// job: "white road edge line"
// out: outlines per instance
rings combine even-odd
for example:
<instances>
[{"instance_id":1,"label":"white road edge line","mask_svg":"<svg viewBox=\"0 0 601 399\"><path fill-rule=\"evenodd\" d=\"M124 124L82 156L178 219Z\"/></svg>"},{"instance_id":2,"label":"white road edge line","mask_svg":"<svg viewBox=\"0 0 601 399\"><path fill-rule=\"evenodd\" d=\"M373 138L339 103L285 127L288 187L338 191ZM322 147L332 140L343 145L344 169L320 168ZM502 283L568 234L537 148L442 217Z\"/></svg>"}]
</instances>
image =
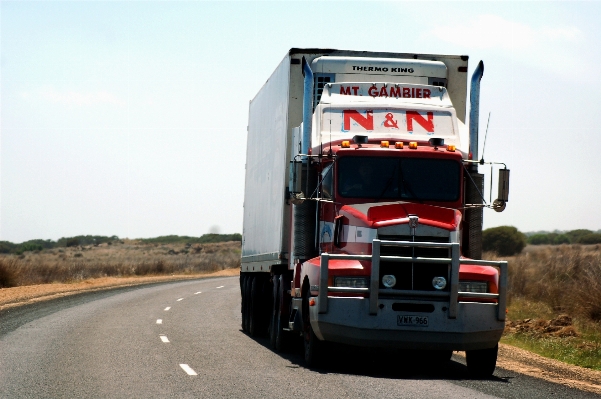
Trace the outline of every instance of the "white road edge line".
<instances>
[{"instance_id":1,"label":"white road edge line","mask_svg":"<svg viewBox=\"0 0 601 399\"><path fill-rule=\"evenodd\" d=\"M170 310L171 307L167 307L163 310L166 311Z\"/></svg>"},{"instance_id":2,"label":"white road edge line","mask_svg":"<svg viewBox=\"0 0 601 399\"><path fill-rule=\"evenodd\" d=\"M196 376L198 374L187 364L180 364L180 366L187 374L192 376Z\"/></svg>"},{"instance_id":3,"label":"white road edge line","mask_svg":"<svg viewBox=\"0 0 601 399\"><path fill-rule=\"evenodd\" d=\"M220 286L215 288L218 288L216 289L222 288L225 286Z\"/></svg>"},{"instance_id":4,"label":"white road edge line","mask_svg":"<svg viewBox=\"0 0 601 399\"><path fill-rule=\"evenodd\" d=\"M181 301L185 298L180 298L178 299L177 300L177 301Z\"/></svg>"},{"instance_id":5,"label":"white road edge line","mask_svg":"<svg viewBox=\"0 0 601 399\"><path fill-rule=\"evenodd\" d=\"M194 293L194 295L200 294L201 292L202 291L197 291L199 292Z\"/></svg>"},{"instance_id":6,"label":"white road edge line","mask_svg":"<svg viewBox=\"0 0 601 399\"><path fill-rule=\"evenodd\" d=\"M169 343L170 342L166 336L162 335L160 335L160 337L162 341L162 342L166 343Z\"/></svg>"},{"instance_id":7,"label":"white road edge line","mask_svg":"<svg viewBox=\"0 0 601 399\"><path fill-rule=\"evenodd\" d=\"M162 324L162 319L157 319L156 324Z\"/></svg>"}]
</instances>

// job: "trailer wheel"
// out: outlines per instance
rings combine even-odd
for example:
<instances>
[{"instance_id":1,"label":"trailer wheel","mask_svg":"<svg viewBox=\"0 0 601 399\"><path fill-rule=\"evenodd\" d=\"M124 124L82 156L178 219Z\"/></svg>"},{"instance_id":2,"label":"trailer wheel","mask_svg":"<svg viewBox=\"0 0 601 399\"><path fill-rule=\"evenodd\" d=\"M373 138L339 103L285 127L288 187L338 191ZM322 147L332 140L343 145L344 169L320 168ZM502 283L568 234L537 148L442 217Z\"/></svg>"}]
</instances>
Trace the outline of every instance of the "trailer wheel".
<instances>
[{"instance_id":1,"label":"trailer wheel","mask_svg":"<svg viewBox=\"0 0 601 399\"><path fill-rule=\"evenodd\" d=\"M260 312L262 308L262 280L257 276L253 278L250 290L249 323L249 332L252 337L260 335L261 329L260 327L261 323L260 316Z\"/></svg>"},{"instance_id":2,"label":"trailer wheel","mask_svg":"<svg viewBox=\"0 0 601 399\"><path fill-rule=\"evenodd\" d=\"M276 348L278 321L279 297L279 275L274 275L272 279L272 301L269 330L270 342L272 348L276 350Z\"/></svg>"},{"instance_id":3,"label":"trailer wheel","mask_svg":"<svg viewBox=\"0 0 601 399\"><path fill-rule=\"evenodd\" d=\"M245 299L244 313L243 322L243 329L246 333L250 331L251 306L251 291L253 280L256 278L252 274L247 276L245 283L244 293Z\"/></svg>"},{"instance_id":4,"label":"trailer wheel","mask_svg":"<svg viewBox=\"0 0 601 399\"><path fill-rule=\"evenodd\" d=\"M446 363L447 362L451 359L453 351L451 350L435 350L430 352L429 357L433 362L440 364Z\"/></svg>"},{"instance_id":5,"label":"trailer wheel","mask_svg":"<svg viewBox=\"0 0 601 399\"><path fill-rule=\"evenodd\" d=\"M241 326L243 331L246 331L245 323L246 311L246 294L245 292L247 276L246 273L241 273L240 280L241 303Z\"/></svg>"},{"instance_id":6,"label":"trailer wheel","mask_svg":"<svg viewBox=\"0 0 601 399\"><path fill-rule=\"evenodd\" d=\"M495 347L486 349L466 351L466 361L469 373L473 376L479 378L486 378L492 376L495 369L498 351L498 343Z\"/></svg>"}]
</instances>

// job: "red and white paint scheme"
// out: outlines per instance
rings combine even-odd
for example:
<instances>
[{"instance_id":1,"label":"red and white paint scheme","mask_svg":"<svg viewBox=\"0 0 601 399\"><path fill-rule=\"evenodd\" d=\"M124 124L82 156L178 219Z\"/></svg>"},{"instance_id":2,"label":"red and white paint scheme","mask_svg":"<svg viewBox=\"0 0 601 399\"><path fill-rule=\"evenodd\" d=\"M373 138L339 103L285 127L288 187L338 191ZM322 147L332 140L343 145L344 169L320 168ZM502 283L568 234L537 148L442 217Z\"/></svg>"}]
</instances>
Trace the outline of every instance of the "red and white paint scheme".
<instances>
[{"instance_id":1,"label":"red and white paint scheme","mask_svg":"<svg viewBox=\"0 0 601 399\"><path fill-rule=\"evenodd\" d=\"M504 328L506 296L507 262L479 260L482 251L477 238L481 235L483 179L469 149L477 147L477 134L466 126L467 56L383 53L339 50L292 49L250 103L249 114L241 271L242 329L252 336L268 334L275 350L296 339L304 345L305 361L310 365L318 364L328 342L360 346L421 350L433 360L448 361L453 351L466 351L469 371L480 376L490 376L495 368L498 343ZM480 63L471 81L478 84L484 67ZM472 100L471 120L477 122L477 101ZM507 191L500 199L502 207L507 200Z\"/></svg>"}]
</instances>

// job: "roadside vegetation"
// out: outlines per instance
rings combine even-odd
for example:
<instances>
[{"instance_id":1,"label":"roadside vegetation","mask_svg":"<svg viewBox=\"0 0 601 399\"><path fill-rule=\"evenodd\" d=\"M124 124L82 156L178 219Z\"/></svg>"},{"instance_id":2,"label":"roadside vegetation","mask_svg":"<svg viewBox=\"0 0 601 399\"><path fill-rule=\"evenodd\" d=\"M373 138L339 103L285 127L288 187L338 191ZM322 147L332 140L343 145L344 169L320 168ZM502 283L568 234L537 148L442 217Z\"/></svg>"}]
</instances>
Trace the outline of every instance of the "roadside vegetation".
<instances>
[{"instance_id":1,"label":"roadside vegetation","mask_svg":"<svg viewBox=\"0 0 601 399\"><path fill-rule=\"evenodd\" d=\"M95 236L81 236L61 239L55 242L50 240L32 240L22 244L2 243L9 250L0 252L0 288L49 283L67 283L102 277L118 277L207 273L225 269L240 267L240 254L241 236L237 234L227 235L210 234L200 237L172 236L134 240L120 239L116 236L109 237Z\"/></svg>"},{"instance_id":2,"label":"roadside vegetation","mask_svg":"<svg viewBox=\"0 0 601 399\"><path fill-rule=\"evenodd\" d=\"M528 245L520 253L513 256L499 256L494 252L486 252L482 258L494 260L506 259L509 263L509 278L508 319L504 336L502 342L523 348L547 357L584 367L601 370L601 245L569 244L559 245Z\"/></svg>"}]
</instances>

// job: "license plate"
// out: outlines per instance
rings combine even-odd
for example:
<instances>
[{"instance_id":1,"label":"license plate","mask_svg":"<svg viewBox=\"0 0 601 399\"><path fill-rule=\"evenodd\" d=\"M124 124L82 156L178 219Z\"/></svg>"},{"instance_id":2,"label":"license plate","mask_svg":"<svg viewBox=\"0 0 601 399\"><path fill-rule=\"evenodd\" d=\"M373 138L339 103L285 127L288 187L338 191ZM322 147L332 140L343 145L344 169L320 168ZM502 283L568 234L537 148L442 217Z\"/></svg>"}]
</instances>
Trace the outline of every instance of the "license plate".
<instances>
[{"instance_id":1,"label":"license plate","mask_svg":"<svg viewBox=\"0 0 601 399\"><path fill-rule=\"evenodd\" d=\"M428 327L428 317L426 316L409 316L397 315L397 325L400 326L407 326L424 327Z\"/></svg>"}]
</instances>

